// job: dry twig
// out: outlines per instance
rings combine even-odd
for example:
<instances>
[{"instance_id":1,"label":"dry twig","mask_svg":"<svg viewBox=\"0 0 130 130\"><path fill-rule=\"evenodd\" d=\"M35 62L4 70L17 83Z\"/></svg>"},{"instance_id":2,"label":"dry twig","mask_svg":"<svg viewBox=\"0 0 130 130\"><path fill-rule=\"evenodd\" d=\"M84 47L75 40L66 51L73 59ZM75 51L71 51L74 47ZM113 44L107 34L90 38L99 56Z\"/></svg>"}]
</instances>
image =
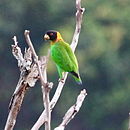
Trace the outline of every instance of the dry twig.
<instances>
[{"instance_id":1,"label":"dry twig","mask_svg":"<svg viewBox=\"0 0 130 130\"><path fill-rule=\"evenodd\" d=\"M80 109L80 107L81 107L84 100L87 94L85 89L83 90L82 90L77 98L77 99L76 103L72 106L70 108L66 113L61 124L57 127L53 130L64 130L66 125L73 119Z\"/></svg>"}]
</instances>

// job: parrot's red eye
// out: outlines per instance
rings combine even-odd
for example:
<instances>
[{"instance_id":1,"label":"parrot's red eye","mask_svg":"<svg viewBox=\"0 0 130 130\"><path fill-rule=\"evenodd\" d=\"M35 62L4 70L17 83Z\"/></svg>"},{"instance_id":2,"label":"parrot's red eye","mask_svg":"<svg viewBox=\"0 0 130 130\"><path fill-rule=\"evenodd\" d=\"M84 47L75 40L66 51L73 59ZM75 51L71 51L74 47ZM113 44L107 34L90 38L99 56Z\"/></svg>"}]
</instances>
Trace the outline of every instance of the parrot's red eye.
<instances>
[{"instance_id":1,"label":"parrot's red eye","mask_svg":"<svg viewBox=\"0 0 130 130\"><path fill-rule=\"evenodd\" d=\"M52 34L54 33L50 33L50 36L54 35Z\"/></svg>"}]
</instances>

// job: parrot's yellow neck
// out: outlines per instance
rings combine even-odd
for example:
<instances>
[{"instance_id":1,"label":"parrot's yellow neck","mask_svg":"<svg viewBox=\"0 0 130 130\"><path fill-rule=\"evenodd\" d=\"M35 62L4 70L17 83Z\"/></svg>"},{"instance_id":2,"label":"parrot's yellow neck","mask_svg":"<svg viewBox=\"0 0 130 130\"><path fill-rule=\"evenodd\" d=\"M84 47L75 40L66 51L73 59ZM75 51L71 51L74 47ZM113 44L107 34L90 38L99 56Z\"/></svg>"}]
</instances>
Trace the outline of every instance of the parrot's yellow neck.
<instances>
[{"instance_id":1,"label":"parrot's yellow neck","mask_svg":"<svg viewBox=\"0 0 130 130\"><path fill-rule=\"evenodd\" d=\"M57 33L57 39L55 41L51 41L51 45L52 45L59 41L64 41L60 33L58 31Z\"/></svg>"}]
</instances>

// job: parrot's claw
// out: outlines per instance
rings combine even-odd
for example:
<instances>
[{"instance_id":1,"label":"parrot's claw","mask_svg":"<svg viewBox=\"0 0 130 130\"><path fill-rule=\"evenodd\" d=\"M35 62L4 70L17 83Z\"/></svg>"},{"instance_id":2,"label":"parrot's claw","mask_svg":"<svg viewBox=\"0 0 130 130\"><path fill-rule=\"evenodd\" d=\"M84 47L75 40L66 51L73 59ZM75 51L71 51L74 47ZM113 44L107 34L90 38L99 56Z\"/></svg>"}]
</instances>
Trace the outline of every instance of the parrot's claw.
<instances>
[{"instance_id":1,"label":"parrot's claw","mask_svg":"<svg viewBox=\"0 0 130 130\"><path fill-rule=\"evenodd\" d=\"M64 83L64 78L61 78L57 81Z\"/></svg>"},{"instance_id":2,"label":"parrot's claw","mask_svg":"<svg viewBox=\"0 0 130 130\"><path fill-rule=\"evenodd\" d=\"M40 79L40 78L39 74L38 76L34 77L34 79Z\"/></svg>"}]
</instances>

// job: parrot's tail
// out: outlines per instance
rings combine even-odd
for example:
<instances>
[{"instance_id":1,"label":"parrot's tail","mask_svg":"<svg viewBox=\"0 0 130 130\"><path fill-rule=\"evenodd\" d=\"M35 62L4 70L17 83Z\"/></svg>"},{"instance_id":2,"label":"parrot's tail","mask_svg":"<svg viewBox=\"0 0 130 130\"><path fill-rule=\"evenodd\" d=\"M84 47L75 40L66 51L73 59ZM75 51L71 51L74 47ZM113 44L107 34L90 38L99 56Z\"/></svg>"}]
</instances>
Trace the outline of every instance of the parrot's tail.
<instances>
[{"instance_id":1,"label":"parrot's tail","mask_svg":"<svg viewBox=\"0 0 130 130\"><path fill-rule=\"evenodd\" d=\"M76 82L80 85L82 85L82 81L79 74L73 71L71 72L70 72L73 76Z\"/></svg>"}]
</instances>

